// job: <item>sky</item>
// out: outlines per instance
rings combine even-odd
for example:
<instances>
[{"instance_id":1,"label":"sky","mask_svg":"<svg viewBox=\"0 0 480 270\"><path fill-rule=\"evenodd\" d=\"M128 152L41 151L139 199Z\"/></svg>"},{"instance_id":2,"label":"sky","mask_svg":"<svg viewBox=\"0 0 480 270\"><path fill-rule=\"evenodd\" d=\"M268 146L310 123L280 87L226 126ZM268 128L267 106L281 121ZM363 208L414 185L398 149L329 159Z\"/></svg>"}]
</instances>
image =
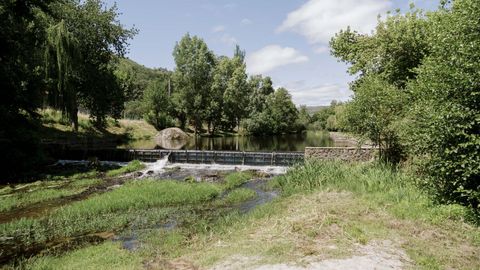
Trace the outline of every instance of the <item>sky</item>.
<instances>
[{"instance_id":1,"label":"sky","mask_svg":"<svg viewBox=\"0 0 480 270\"><path fill-rule=\"evenodd\" d=\"M275 87L284 87L288 89L295 104L311 106L328 105L332 100L345 101L351 98L352 94L347 85L355 78L347 74L347 65L338 61L329 53L328 42L335 33L349 26L353 29L363 33L371 33L376 24L378 15L385 15L387 11L399 9L403 12L408 11L411 1L417 7L429 10L437 9L438 0L312 0L139 0L106 0L107 7L117 3L120 21L126 28L135 27L140 32L131 40L127 57L147 67L160 67L173 70L175 65L172 53L175 44L187 33L201 37L215 54L220 55L232 56L236 44L246 51L247 72L251 75L258 74L271 77Z\"/></svg>"}]
</instances>

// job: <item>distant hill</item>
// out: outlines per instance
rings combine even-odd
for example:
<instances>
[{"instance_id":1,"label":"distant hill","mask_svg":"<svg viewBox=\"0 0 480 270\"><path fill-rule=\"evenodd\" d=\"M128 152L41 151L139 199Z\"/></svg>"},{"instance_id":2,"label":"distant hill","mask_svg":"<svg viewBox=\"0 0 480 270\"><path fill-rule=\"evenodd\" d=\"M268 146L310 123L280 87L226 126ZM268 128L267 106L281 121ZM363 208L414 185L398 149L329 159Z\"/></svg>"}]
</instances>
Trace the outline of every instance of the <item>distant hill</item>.
<instances>
[{"instance_id":1,"label":"distant hill","mask_svg":"<svg viewBox=\"0 0 480 270\"><path fill-rule=\"evenodd\" d=\"M119 72L123 73L127 80L130 84L131 92L130 100L134 100L139 98L142 96L143 92L151 81L158 80L169 80L172 72L166 69L162 68L149 68L142 65L130 59L126 58L121 58L115 67Z\"/></svg>"},{"instance_id":2,"label":"distant hill","mask_svg":"<svg viewBox=\"0 0 480 270\"><path fill-rule=\"evenodd\" d=\"M160 78L164 78L165 75L170 75L171 73L172 72L164 68L149 68L134 61L128 58L122 58L117 65L117 68L121 70L127 70L134 71L139 81L149 81L153 79Z\"/></svg>"}]
</instances>

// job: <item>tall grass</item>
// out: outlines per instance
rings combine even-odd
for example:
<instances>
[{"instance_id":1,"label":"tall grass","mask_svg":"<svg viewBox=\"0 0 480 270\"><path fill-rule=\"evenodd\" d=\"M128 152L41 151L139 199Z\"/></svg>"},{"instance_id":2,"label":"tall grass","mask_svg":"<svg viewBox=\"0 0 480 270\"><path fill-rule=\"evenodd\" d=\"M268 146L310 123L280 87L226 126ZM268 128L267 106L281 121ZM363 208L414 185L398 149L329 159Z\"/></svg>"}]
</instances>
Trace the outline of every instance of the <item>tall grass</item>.
<instances>
[{"instance_id":1,"label":"tall grass","mask_svg":"<svg viewBox=\"0 0 480 270\"><path fill-rule=\"evenodd\" d=\"M398 217L403 218L424 219L440 223L444 218L455 219L465 219L470 214L467 209L458 205L437 205L414 184L412 177L407 174L380 163L347 163L335 161L307 161L304 165L293 168L284 175L276 178L270 185L281 189L284 196L288 196L297 193L311 192L317 190L347 191L365 199L364 202L374 207L385 207Z\"/></svg>"}]
</instances>

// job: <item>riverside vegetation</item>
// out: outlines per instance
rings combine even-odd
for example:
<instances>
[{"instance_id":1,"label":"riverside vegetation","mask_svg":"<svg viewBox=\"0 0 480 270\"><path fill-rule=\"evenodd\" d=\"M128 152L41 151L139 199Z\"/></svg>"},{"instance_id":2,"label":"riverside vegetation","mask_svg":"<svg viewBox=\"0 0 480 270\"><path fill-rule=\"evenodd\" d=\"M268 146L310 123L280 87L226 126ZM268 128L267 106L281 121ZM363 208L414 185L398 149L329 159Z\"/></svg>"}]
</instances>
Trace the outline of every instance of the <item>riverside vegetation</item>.
<instances>
[{"instance_id":1,"label":"riverside vegetation","mask_svg":"<svg viewBox=\"0 0 480 270\"><path fill-rule=\"evenodd\" d=\"M2 250L6 251L10 241L14 241L16 249L37 253L27 247L46 248L47 252L30 257L18 257L3 268L44 269L73 269L80 268L111 269L174 268L181 265L208 267L232 260L244 267L276 263L300 263L306 257L321 260L332 258L347 258L356 253L356 245L366 245L381 240L390 240L396 248L404 250L410 259L406 263L414 268L429 269L445 268L472 269L480 267L480 230L473 222L472 210L460 205L438 205L412 183L412 175L404 171L396 171L379 163L349 164L341 162L311 161L293 168L284 175L273 178L265 188L281 190L281 196L246 213L240 212L233 206L256 195L241 186L256 176L250 172L239 172L227 175L224 180L217 183L172 181L147 179L126 181L124 185L107 192L90 196L81 201L67 204L40 217L15 220L0 225ZM135 250L124 249L121 241L111 241L113 235L130 235L133 230L139 243ZM82 177L75 176L83 186ZM65 240L71 245L59 245ZM167 227L174 220L175 227Z\"/></svg>"}]
</instances>

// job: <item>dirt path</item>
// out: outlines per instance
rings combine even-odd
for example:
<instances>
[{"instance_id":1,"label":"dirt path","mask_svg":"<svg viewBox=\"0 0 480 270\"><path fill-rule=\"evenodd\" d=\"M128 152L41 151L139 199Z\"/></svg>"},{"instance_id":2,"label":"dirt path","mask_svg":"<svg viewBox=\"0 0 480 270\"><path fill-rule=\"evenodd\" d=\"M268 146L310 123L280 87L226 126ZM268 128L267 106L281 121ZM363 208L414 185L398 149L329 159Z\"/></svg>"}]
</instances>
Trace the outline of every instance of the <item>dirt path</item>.
<instances>
[{"instance_id":1,"label":"dirt path","mask_svg":"<svg viewBox=\"0 0 480 270\"><path fill-rule=\"evenodd\" d=\"M236 256L220 263L210 269L214 270L226 269L231 270L237 269L272 270L302 270L309 269L330 270L353 269L365 270L374 269L401 269L408 268L411 262L406 254L402 249L398 248L390 241L375 241L367 245L358 245L355 255L347 258L322 260L321 258L313 256L304 258L302 261L298 262L274 264L261 264L262 257L256 257Z\"/></svg>"}]
</instances>

